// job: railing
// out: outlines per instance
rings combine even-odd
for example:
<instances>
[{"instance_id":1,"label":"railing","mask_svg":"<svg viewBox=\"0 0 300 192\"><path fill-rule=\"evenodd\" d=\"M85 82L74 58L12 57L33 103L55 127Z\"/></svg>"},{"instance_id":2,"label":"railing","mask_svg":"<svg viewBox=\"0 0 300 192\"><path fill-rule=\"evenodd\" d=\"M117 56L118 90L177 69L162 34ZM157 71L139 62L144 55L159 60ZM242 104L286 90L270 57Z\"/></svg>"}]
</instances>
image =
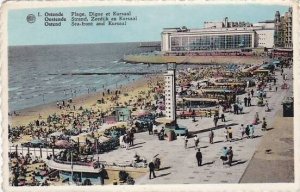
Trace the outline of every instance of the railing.
<instances>
[{"instance_id":1,"label":"railing","mask_svg":"<svg viewBox=\"0 0 300 192\"><path fill-rule=\"evenodd\" d=\"M84 162L80 162L76 161L70 162L72 161L64 161L56 159L53 159L54 162L62 164L70 165L74 165L87 166L92 166L93 164L93 162L88 162L90 163Z\"/></svg>"}]
</instances>

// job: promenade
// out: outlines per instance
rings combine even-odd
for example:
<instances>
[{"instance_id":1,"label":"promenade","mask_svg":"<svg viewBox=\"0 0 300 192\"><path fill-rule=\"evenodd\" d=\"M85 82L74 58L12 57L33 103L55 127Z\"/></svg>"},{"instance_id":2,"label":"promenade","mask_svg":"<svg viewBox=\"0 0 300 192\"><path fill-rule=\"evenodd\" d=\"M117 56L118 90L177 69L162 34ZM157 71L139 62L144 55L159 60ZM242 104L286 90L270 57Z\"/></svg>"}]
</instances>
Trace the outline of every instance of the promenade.
<instances>
[{"instance_id":1,"label":"promenade","mask_svg":"<svg viewBox=\"0 0 300 192\"><path fill-rule=\"evenodd\" d=\"M252 162L253 156L259 148L261 150L261 144L268 138L269 142L274 141L272 138L279 130L284 129L282 121L282 107L281 103L285 96L292 96L293 92L292 69L284 69L288 77L287 82L291 88L282 90L280 86L283 82L280 72L276 70L278 91L274 92L274 86L272 91L267 91L267 98L271 111L265 113L265 108L256 106L257 98L253 97L251 103L255 106L248 107L244 107L244 114L236 115L232 113L225 113L226 121L225 123L219 121L218 126L214 131L215 135L214 144L209 143L208 132L210 128L214 128L213 122L213 118L196 118L196 123L189 119L178 119L179 124L187 126L190 132L196 133L200 139L199 146L203 155L202 166L198 168L196 160L193 137L189 139L188 148L184 149L184 139L179 137L174 141L159 141L156 135L150 135L146 132L135 134L135 145L128 150L121 148L108 153L99 155L100 160L110 162L122 163L127 162L131 162L135 153L150 161L158 154L161 159L161 170L156 171L156 178L150 180L148 174L136 180L136 184L178 184L219 183L239 183L243 176L242 183L258 175L254 174L248 175L246 170L248 166L253 167L249 170L257 169ZM254 134L256 137L252 139L239 139L241 135L239 130L240 124L248 125L252 123L256 112L259 113L260 121L265 116L268 124L268 131L261 131L261 124L255 126ZM220 159L221 153L221 149L225 146L227 147L232 146L234 156L232 166L223 165ZM233 128L233 136L236 140L233 142L225 142L224 129L225 124ZM242 100L244 95L238 96ZM294 118L287 118L291 120Z\"/></svg>"},{"instance_id":2,"label":"promenade","mask_svg":"<svg viewBox=\"0 0 300 192\"><path fill-rule=\"evenodd\" d=\"M244 64L263 63L266 59L266 57L252 56L212 56L208 55L204 56L175 56L153 55L127 55L125 56L124 56L123 60L129 63L134 63L138 64L143 63L161 64L166 63L187 64L185 63L196 64L229 64L233 63L238 64Z\"/></svg>"}]
</instances>

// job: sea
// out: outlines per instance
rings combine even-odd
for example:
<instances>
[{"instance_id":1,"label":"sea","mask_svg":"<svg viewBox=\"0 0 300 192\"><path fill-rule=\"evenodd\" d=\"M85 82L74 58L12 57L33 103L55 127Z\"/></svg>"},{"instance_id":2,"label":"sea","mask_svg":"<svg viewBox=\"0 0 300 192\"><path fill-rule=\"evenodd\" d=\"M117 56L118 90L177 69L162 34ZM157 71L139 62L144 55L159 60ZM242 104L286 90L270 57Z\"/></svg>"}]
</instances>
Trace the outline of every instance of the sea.
<instances>
[{"instance_id":1,"label":"sea","mask_svg":"<svg viewBox=\"0 0 300 192\"><path fill-rule=\"evenodd\" d=\"M143 77L140 75L116 75L112 74L102 75L61 75L64 73L74 73L129 72L146 72L161 73L166 70L166 65L157 65L135 64L126 63L121 60L124 55L131 54L152 53L156 49L149 47L140 47L140 43L110 43L106 44L91 44L69 45L54 45L32 46L9 46L9 53L8 66L9 80L8 84L9 90L9 111L12 112L27 108L58 101L75 97L95 92L99 92L105 89L114 89Z\"/></svg>"}]
</instances>

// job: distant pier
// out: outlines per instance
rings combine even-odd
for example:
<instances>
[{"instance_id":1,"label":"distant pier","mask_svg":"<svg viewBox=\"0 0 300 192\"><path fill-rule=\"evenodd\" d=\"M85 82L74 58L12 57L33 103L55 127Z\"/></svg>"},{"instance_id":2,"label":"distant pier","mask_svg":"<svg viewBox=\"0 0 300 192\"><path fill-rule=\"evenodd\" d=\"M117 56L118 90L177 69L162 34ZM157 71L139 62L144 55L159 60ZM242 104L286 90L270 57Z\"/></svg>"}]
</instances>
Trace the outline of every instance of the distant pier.
<instances>
[{"instance_id":1,"label":"distant pier","mask_svg":"<svg viewBox=\"0 0 300 192\"><path fill-rule=\"evenodd\" d=\"M161 48L161 43L159 42L141 42L139 46L140 47L148 47Z\"/></svg>"}]
</instances>

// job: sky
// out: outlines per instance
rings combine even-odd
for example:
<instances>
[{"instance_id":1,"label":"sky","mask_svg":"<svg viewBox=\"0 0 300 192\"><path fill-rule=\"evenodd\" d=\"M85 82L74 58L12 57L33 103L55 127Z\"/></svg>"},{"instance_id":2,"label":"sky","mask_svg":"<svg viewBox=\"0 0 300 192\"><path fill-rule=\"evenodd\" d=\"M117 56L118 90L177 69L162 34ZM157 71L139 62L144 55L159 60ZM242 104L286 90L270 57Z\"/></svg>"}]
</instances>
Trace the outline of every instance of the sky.
<instances>
[{"instance_id":1,"label":"sky","mask_svg":"<svg viewBox=\"0 0 300 192\"><path fill-rule=\"evenodd\" d=\"M275 12L278 10L282 14L288 10L288 7L276 5L160 5L152 6L117 6L74 8L54 8L10 10L8 14L8 45L12 46L23 45L38 45L61 44L76 44L129 42L152 41L160 41L162 29L169 27L180 27L185 26L188 28L198 28L203 27L203 21L223 21L225 17L229 17L229 21L242 21L254 23L260 21L274 19ZM132 15L137 16L137 21L133 22L127 22L127 26L105 26L77 27L71 26L71 11L90 13L88 12L110 12L115 11L124 12L131 11ZM68 21L60 27L48 27L44 26L44 16L37 17L39 11L42 16L46 12L62 12ZM33 23L29 23L25 20L28 14L34 14L37 20Z\"/></svg>"}]
</instances>

